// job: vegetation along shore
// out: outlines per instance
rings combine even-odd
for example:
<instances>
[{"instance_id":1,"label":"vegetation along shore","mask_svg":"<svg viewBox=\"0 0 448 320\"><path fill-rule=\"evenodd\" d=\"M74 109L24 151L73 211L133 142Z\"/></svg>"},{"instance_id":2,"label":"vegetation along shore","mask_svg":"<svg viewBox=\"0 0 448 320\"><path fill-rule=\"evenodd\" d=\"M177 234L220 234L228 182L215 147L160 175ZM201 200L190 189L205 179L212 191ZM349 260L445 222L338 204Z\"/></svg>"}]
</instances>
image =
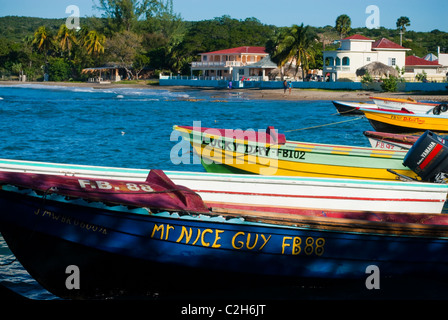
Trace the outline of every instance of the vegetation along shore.
<instances>
[{"instance_id":1,"label":"vegetation along shore","mask_svg":"<svg viewBox=\"0 0 448 320\"><path fill-rule=\"evenodd\" d=\"M50 19L10 16L0 17L0 80L16 80L26 75L26 81L43 81L46 74L50 81L77 81L86 82L90 77L83 69L112 65L126 69L126 79L141 79L158 78L158 74L190 74L191 62L197 61L200 53L242 46L258 46L265 47L272 60L279 65L287 58L294 58L301 61L302 72L307 69L322 69L322 51L327 50L336 50L339 45L335 40L340 40L344 36L359 34L374 39L387 38L411 49L406 55L422 56L436 51L438 47L444 49L448 48L448 33L436 29L429 32L416 32L408 29L403 33L404 25L409 26L409 19L396 29L376 28L351 28L349 16L341 15L336 22L330 20L325 27L302 26L300 20L290 27L280 27L264 24L254 17L238 20L226 15L209 20L195 21L184 21L179 13L174 12L172 1L139 1L110 1L92 0L92 4L98 6L100 17L81 17L78 29L69 29L66 24L66 19ZM294 34L304 39L306 46L302 46L300 41L289 41Z\"/></svg>"}]
</instances>

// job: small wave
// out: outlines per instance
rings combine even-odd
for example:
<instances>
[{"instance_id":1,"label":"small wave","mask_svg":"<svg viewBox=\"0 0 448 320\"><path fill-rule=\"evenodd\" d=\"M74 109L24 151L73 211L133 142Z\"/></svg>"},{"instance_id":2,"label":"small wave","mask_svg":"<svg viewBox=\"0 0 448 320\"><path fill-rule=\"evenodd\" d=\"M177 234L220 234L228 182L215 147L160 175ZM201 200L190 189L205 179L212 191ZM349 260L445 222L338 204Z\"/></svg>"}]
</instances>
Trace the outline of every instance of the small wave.
<instances>
[{"instance_id":1,"label":"small wave","mask_svg":"<svg viewBox=\"0 0 448 320\"><path fill-rule=\"evenodd\" d=\"M82 93L91 93L110 94L117 98L125 97L130 98L136 97L148 99L158 99L154 101L159 101L165 99L186 99L191 98L189 94L185 92L174 92L169 90L148 88L135 88L131 87L109 88L102 88L87 86L76 86L76 84L68 86L54 84L46 84L30 83L28 84L6 85L0 85L0 87L35 89L67 91Z\"/></svg>"}]
</instances>

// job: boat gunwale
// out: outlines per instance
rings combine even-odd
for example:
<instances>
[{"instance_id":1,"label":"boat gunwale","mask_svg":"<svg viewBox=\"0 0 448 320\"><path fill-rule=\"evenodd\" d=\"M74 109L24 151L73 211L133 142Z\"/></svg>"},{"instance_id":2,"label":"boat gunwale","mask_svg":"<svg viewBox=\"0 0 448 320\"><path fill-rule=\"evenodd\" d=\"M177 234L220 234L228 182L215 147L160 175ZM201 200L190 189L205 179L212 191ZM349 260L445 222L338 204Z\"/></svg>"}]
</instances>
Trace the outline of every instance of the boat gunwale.
<instances>
[{"instance_id":1,"label":"boat gunwale","mask_svg":"<svg viewBox=\"0 0 448 320\"><path fill-rule=\"evenodd\" d=\"M125 206L119 205L121 210L115 210L111 208L107 208L107 204L99 202L80 204L75 202L81 198L66 200L48 198L44 200L49 203L56 203L58 207L68 206L73 207L88 207L97 212L94 214L111 215L117 216L124 213L127 219L144 219L153 217L159 219L179 222L184 220L201 224L234 225L250 227L259 227L280 230L284 228L291 230L305 230L318 232L343 233L371 236L382 236L403 237L420 239L425 238L443 240L448 237L448 224L425 224L414 222L375 221L358 219L318 216L286 214L274 212L244 210L220 207L213 207L209 214L189 212L184 216L180 216L181 211L164 211L160 213L152 213L142 214L134 212L130 209L124 211ZM35 199L43 199L40 195L25 194L16 191L0 189L0 193L11 194L18 200L22 197L27 197ZM429 217L440 216L440 214L407 213L403 215L419 215ZM223 217L225 221L217 219L212 220L210 219ZM106 207L97 207L98 203L102 204ZM237 222L231 219L244 219ZM174 212L179 214L173 216ZM166 216L167 212L171 216Z\"/></svg>"}]
</instances>

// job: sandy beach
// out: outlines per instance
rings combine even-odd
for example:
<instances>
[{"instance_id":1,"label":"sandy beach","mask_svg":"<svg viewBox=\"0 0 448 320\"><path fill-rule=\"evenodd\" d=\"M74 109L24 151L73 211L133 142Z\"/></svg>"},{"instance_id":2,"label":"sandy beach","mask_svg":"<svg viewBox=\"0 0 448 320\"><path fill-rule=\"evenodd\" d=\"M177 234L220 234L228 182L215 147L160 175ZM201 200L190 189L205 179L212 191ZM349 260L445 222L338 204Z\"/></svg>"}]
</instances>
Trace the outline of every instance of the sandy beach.
<instances>
[{"instance_id":1,"label":"sandy beach","mask_svg":"<svg viewBox=\"0 0 448 320\"><path fill-rule=\"evenodd\" d=\"M435 95L430 93L422 92L383 92L356 90L351 91L335 90L303 89L293 88L290 94L287 90L285 94L283 89L232 89L232 94L242 94L245 98L254 99L277 100L329 100L352 101L369 101L371 96L384 97L409 98L417 100L428 100L444 102L448 101L448 93ZM67 82L29 82L7 81L0 81L0 85L28 85L26 84L57 86L88 87L96 89L117 88L143 88L157 90L165 90L186 92L197 91L202 91L210 93L217 99L225 99L229 93L229 89L221 89L205 87L167 86L149 85L144 83L140 84L107 83L103 84L93 83Z\"/></svg>"}]
</instances>

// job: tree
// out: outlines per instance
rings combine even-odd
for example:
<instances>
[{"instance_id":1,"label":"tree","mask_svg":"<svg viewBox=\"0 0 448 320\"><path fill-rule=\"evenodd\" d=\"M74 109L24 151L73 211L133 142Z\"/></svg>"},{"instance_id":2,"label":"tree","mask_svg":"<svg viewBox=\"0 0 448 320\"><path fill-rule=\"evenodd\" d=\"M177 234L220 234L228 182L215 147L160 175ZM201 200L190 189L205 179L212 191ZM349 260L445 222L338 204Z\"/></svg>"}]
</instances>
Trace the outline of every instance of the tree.
<instances>
[{"instance_id":1,"label":"tree","mask_svg":"<svg viewBox=\"0 0 448 320\"><path fill-rule=\"evenodd\" d=\"M336 23L335 28L338 32L340 35L341 40L343 38L350 32L351 28L351 20L349 16L345 14L341 14L343 15L338 16L336 20Z\"/></svg>"},{"instance_id":2,"label":"tree","mask_svg":"<svg viewBox=\"0 0 448 320\"><path fill-rule=\"evenodd\" d=\"M399 18L398 17L396 24L397 27L400 32L400 45L402 45L402 36L405 31L406 31L406 26L410 26L410 21L408 17L403 16Z\"/></svg>"},{"instance_id":3,"label":"tree","mask_svg":"<svg viewBox=\"0 0 448 320\"><path fill-rule=\"evenodd\" d=\"M54 44L52 36L50 32L45 26L40 26L34 34L34 38L33 43L37 48L38 51L43 52L45 59L45 65L47 62L48 53L54 46Z\"/></svg>"},{"instance_id":4,"label":"tree","mask_svg":"<svg viewBox=\"0 0 448 320\"><path fill-rule=\"evenodd\" d=\"M68 53L68 57L70 57L70 54L73 47L77 42L76 36L74 30L72 29L68 29L66 25L62 24L59 29L56 39L62 51L62 52L66 52Z\"/></svg>"},{"instance_id":5,"label":"tree","mask_svg":"<svg viewBox=\"0 0 448 320\"><path fill-rule=\"evenodd\" d=\"M104 53L104 45L106 41L106 37L103 35L94 30L91 30L86 34L83 40L83 45L89 55L93 55L95 56L101 54L99 53Z\"/></svg>"},{"instance_id":6,"label":"tree","mask_svg":"<svg viewBox=\"0 0 448 320\"><path fill-rule=\"evenodd\" d=\"M141 54L137 54L134 59L132 66L133 72L134 70L135 78L138 80L140 72L146 67L148 66L150 62L150 58L145 55Z\"/></svg>"},{"instance_id":7,"label":"tree","mask_svg":"<svg viewBox=\"0 0 448 320\"><path fill-rule=\"evenodd\" d=\"M103 16L109 19L109 27L114 32L125 30L130 32L137 22L138 21L152 16L163 10L168 3L172 3L169 0L165 3L161 0L98 0L100 5L96 7L105 13Z\"/></svg>"},{"instance_id":8,"label":"tree","mask_svg":"<svg viewBox=\"0 0 448 320\"><path fill-rule=\"evenodd\" d=\"M142 48L141 44L142 38L141 36L129 31L124 31L120 33L116 33L111 39L107 39L106 44L106 51L109 61L118 63L120 67L124 68L131 79L133 76L131 69L136 57L140 52Z\"/></svg>"},{"instance_id":9,"label":"tree","mask_svg":"<svg viewBox=\"0 0 448 320\"><path fill-rule=\"evenodd\" d=\"M275 63L281 72L281 79L283 80L284 73L283 70L284 65L288 62L289 58L289 54L285 46L284 39L286 36L286 31L275 34L275 36L268 40L265 46L266 50L270 57L271 61Z\"/></svg>"},{"instance_id":10,"label":"tree","mask_svg":"<svg viewBox=\"0 0 448 320\"><path fill-rule=\"evenodd\" d=\"M304 80L306 71L309 70L310 63L314 62L314 58L316 54L315 46L317 42L316 35L310 31L309 26L304 27L302 22L301 26L294 25L290 28L282 42L284 47L285 53L288 61L295 60L296 66L296 74L300 65L302 72L302 77Z\"/></svg>"},{"instance_id":11,"label":"tree","mask_svg":"<svg viewBox=\"0 0 448 320\"><path fill-rule=\"evenodd\" d=\"M397 90L398 85L397 78L393 76L389 76L389 77L382 80L381 86L382 90L386 91L387 92L396 92Z\"/></svg>"},{"instance_id":12,"label":"tree","mask_svg":"<svg viewBox=\"0 0 448 320\"><path fill-rule=\"evenodd\" d=\"M62 58L55 58L51 57L49 61L48 69L49 79L52 81L61 81L68 80L70 77L71 73L71 69L69 64Z\"/></svg>"}]
</instances>

